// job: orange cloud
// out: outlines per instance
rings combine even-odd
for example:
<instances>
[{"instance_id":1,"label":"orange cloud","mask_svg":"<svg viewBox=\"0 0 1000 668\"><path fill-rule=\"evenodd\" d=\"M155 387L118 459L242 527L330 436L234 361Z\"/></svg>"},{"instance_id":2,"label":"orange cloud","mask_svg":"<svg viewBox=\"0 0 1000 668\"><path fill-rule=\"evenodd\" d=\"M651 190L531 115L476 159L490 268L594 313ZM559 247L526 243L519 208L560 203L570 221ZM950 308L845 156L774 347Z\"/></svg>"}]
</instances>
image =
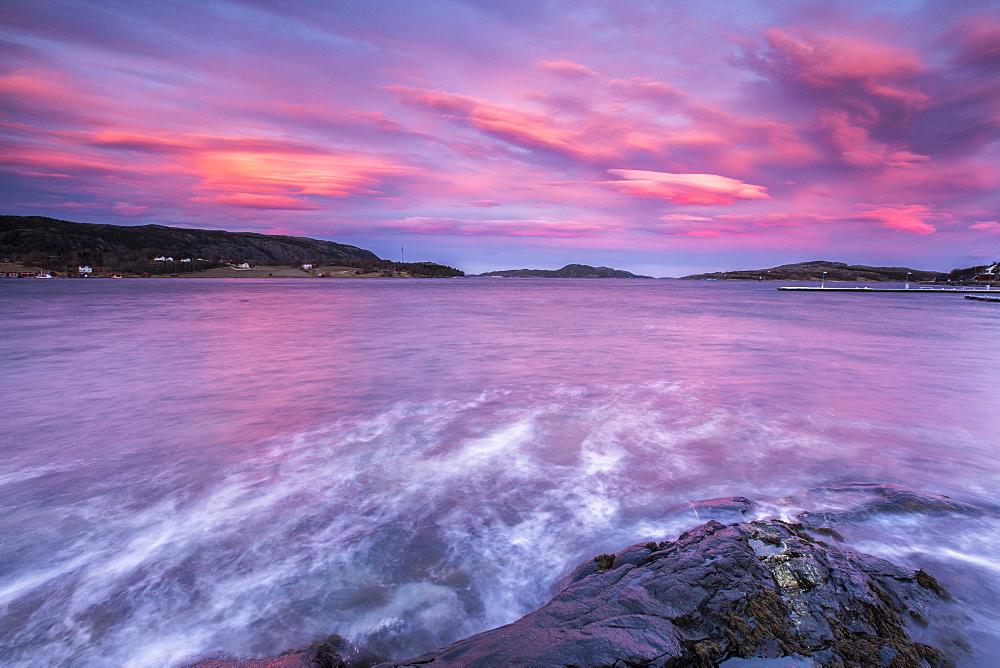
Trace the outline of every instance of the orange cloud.
<instances>
[{"instance_id":1,"label":"orange cloud","mask_svg":"<svg viewBox=\"0 0 1000 668\"><path fill-rule=\"evenodd\" d=\"M376 188L384 177L410 173L410 168L372 158L355 156L305 155L297 153L258 153L225 151L199 154L195 160L195 170L203 179L200 189L218 192L208 200L261 208L315 208L298 196L309 195L342 198L360 194L380 194Z\"/></svg>"},{"instance_id":2,"label":"orange cloud","mask_svg":"<svg viewBox=\"0 0 1000 668\"><path fill-rule=\"evenodd\" d=\"M735 179L711 174L678 174L641 170L611 169L607 171L623 180L605 183L625 194L637 197L666 199L679 204L699 204L703 205L724 204L732 204L735 199L770 199L765 187L746 183Z\"/></svg>"},{"instance_id":3,"label":"orange cloud","mask_svg":"<svg viewBox=\"0 0 1000 668\"><path fill-rule=\"evenodd\" d=\"M887 229L909 232L921 235L927 235L935 232L936 228L926 221L934 216L929 207L922 205L885 205L866 211L862 211L850 218L854 220L877 222Z\"/></svg>"},{"instance_id":4,"label":"orange cloud","mask_svg":"<svg viewBox=\"0 0 1000 668\"><path fill-rule=\"evenodd\" d=\"M284 195L272 195L249 193L234 193L232 194L221 194L204 197L192 197L191 201L210 204L220 204L245 208L284 210L313 210L323 208L298 198Z\"/></svg>"}]
</instances>

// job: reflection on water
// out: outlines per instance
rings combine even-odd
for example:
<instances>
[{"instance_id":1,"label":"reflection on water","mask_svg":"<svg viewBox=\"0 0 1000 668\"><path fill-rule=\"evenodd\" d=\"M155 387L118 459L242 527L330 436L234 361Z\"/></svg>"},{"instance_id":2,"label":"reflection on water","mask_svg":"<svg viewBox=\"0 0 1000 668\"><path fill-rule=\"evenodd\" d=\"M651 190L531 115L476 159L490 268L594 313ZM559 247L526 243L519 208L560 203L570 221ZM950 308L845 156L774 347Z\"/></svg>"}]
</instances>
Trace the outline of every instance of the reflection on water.
<instances>
[{"instance_id":1,"label":"reflection on water","mask_svg":"<svg viewBox=\"0 0 1000 668\"><path fill-rule=\"evenodd\" d=\"M149 280L0 283L4 371L15 387L5 395L0 470L2 554L0 584L0 648L15 663L168 666L221 650L238 656L276 653L337 632L391 656L409 655L511 620L546 601L552 583L579 561L641 540L671 537L684 528L669 510L690 500L726 495L779 496L821 484L866 480L900 483L981 503L996 500L998 471L994 450L1000 425L992 388L1000 367L999 310L955 296L782 294L769 285L659 281L445 280L411 281ZM959 529L953 548L934 547L937 528L892 527L856 537L866 549L911 565L943 569L960 590L965 577L998 591L997 528ZM997 621L999 606L968 585L966 601L985 627Z\"/></svg>"}]
</instances>

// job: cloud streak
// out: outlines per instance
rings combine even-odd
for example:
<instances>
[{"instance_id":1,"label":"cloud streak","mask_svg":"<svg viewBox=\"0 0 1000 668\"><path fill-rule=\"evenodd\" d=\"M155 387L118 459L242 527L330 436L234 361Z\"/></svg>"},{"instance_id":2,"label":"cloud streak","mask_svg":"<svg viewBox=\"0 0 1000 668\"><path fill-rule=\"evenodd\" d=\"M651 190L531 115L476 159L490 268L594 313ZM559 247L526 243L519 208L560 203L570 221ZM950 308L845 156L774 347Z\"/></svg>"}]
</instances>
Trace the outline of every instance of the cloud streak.
<instances>
[{"instance_id":1,"label":"cloud streak","mask_svg":"<svg viewBox=\"0 0 1000 668\"><path fill-rule=\"evenodd\" d=\"M765 187L745 183L735 179L712 174L675 174L642 170L609 169L612 175L620 177L619 181L607 182L608 185L626 194L636 197L665 199L678 204L721 205L731 204L737 199L770 199Z\"/></svg>"}]
</instances>

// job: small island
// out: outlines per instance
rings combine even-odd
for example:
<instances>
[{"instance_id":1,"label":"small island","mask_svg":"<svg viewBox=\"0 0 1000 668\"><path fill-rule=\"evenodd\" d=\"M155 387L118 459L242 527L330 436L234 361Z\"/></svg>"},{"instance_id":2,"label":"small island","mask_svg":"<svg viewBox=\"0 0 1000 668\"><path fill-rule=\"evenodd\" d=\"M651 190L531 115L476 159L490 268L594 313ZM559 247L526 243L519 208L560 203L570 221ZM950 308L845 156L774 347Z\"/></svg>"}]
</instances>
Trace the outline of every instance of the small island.
<instances>
[{"instance_id":1,"label":"small island","mask_svg":"<svg viewBox=\"0 0 1000 668\"><path fill-rule=\"evenodd\" d=\"M909 279L917 282L949 279L949 274L940 272L902 267L875 267L863 265L849 265L844 263L827 261L808 261L763 269L743 270L697 274L681 277L686 280L749 280L760 281L769 280L794 281L890 282L900 282Z\"/></svg>"},{"instance_id":2,"label":"small island","mask_svg":"<svg viewBox=\"0 0 1000 668\"><path fill-rule=\"evenodd\" d=\"M597 267L581 264L569 264L557 270L525 269L505 270L489 272L472 276L473 277L533 278L604 278L627 279L650 279L654 277L634 274L630 272L606 267Z\"/></svg>"}]
</instances>

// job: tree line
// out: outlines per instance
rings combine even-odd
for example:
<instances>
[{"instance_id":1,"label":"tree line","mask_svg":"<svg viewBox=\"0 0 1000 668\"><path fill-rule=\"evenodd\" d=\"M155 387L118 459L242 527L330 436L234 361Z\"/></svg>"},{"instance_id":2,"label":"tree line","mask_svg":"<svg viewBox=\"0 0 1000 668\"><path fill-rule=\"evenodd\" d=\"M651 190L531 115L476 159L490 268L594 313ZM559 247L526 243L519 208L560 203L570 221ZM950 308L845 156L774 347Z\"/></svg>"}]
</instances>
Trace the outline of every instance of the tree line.
<instances>
[{"instance_id":1,"label":"tree line","mask_svg":"<svg viewBox=\"0 0 1000 668\"><path fill-rule=\"evenodd\" d=\"M976 275L984 273L989 269L997 264L997 262L985 265L980 265L964 268L957 268L950 271L948 275L948 280L951 281L958 280L962 278L969 278Z\"/></svg>"}]
</instances>

